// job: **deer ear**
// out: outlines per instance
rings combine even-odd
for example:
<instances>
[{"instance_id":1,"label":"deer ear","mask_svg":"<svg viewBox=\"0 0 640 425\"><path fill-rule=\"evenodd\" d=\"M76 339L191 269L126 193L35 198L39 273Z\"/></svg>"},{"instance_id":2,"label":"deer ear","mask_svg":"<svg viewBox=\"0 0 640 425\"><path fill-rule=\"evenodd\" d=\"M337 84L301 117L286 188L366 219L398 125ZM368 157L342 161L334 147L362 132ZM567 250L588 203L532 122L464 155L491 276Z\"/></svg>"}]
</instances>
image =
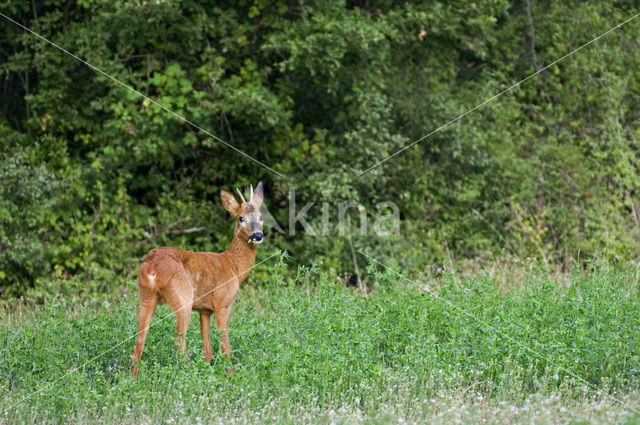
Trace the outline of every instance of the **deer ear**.
<instances>
[{"instance_id":1,"label":"deer ear","mask_svg":"<svg viewBox=\"0 0 640 425\"><path fill-rule=\"evenodd\" d=\"M259 209L263 201L264 195L264 190L262 182L261 183L260 181L254 190L250 202L254 203L258 208Z\"/></svg>"},{"instance_id":2,"label":"deer ear","mask_svg":"<svg viewBox=\"0 0 640 425\"><path fill-rule=\"evenodd\" d=\"M238 209L240 205L238 203L233 194L223 189L219 191L222 204L226 210L235 216Z\"/></svg>"}]
</instances>

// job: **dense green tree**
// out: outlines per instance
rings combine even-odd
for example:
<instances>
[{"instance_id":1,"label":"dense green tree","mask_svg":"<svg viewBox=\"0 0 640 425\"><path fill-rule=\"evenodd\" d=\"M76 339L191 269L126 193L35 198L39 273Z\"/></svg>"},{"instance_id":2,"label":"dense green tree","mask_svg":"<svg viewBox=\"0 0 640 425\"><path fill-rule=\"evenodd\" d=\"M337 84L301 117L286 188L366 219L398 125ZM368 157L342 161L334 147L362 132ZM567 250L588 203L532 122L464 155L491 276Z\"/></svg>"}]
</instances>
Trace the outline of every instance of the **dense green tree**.
<instances>
[{"instance_id":1,"label":"dense green tree","mask_svg":"<svg viewBox=\"0 0 640 425\"><path fill-rule=\"evenodd\" d=\"M192 249L218 250L231 240L231 223L219 205L218 190L265 180L269 210L288 232L290 189L296 192L296 212L309 201L316 203L307 216L317 235L270 232L270 244L290 251L297 262L317 260L339 272L354 272L354 248L361 247L419 269L448 256L485 258L494 255L534 256L549 264L606 251L617 259L638 258L640 176L638 38L639 19L626 24L371 170L360 173L637 13L637 2L494 1L490 2L304 1L176 2L158 1L8 1L1 12L200 127L193 126L2 17L0 29L0 111L0 280L6 293L19 294L31 285L44 286L55 276L98 285L118 285L134 274L139 258L153 246L170 244ZM338 203L360 202L373 222L380 202L395 202L403 222L398 236L382 236L337 230ZM329 234L322 234L322 202L329 202ZM269 170L205 133L209 132L274 170ZM360 224L353 210L349 215L354 228Z\"/></svg>"}]
</instances>

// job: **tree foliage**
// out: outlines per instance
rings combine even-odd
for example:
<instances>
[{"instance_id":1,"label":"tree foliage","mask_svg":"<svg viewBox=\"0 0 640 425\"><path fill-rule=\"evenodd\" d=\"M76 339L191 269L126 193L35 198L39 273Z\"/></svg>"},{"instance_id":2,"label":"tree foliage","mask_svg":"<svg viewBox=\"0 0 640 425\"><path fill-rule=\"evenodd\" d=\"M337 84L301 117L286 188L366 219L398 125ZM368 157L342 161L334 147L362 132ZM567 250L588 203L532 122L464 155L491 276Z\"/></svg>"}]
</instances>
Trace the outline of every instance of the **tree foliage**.
<instances>
[{"instance_id":1,"label":"tree foliage","mask_svg":"<svg viewBox=\"0 0 640 425\"><path fill-rule=\"evenodd\" d=\"M85 0L8 2L3 13L285 176L280 177L134 92L3 18L0 34L0 69L3 77L0 125L0 279L7 294L18 294L33 284L43 286L53 276L117 285L135 272L138 259L151 247L169 244L196 250L222 250L231 238L231 224L219 205L218 190L265 180L269 210L287 231L290 189L295 188L297 209L315 201L307 219L318 231L324 202L330 203L330 234L271 233L270 241L303 263L315 258L339 272L353 270L351 246L367 247L373 254L397 257L409 266L422 267L447 256L484 257L506 252L516 256L535 256L550 264L607 250L616 259L638 258L640 175L638 21L626 24L363 175L355 175L433 131L635 14L635 2L530 1L531 21L526 12L528 2L497 0L491 2L303 1L248 1L230 2ZM400 209L402 224L399 236L341 235L337 228L337 203L359 202L372 214L380 202L394 202Z\"/></svg>"}]
</instances>

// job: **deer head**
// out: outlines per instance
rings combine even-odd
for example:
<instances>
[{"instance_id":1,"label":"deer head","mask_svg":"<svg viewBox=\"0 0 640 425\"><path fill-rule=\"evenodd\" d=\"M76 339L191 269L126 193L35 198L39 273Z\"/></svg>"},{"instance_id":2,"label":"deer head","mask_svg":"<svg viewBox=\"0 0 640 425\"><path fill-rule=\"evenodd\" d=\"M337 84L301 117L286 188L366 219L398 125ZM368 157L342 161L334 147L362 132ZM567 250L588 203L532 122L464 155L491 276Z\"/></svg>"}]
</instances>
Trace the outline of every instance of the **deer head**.
<instances>
[{"instance_id":1,"label":"deer head","mask_svg":"<svg viewBox=\"0 0 640 425\"><path fill-rule=\"evenodd\" d=\"M255 191L251 185L249 201L247 202L240 191L236 189L239 196L242 202L238 203L234 195L226 190L221 190L220 195L223 206L236 220L234 237L240 238L247 241L250 244L259 244L264 240L262 216L260 210L264 195L264 191L262 182L258 182Z\"/></svg>"}]
</instances>

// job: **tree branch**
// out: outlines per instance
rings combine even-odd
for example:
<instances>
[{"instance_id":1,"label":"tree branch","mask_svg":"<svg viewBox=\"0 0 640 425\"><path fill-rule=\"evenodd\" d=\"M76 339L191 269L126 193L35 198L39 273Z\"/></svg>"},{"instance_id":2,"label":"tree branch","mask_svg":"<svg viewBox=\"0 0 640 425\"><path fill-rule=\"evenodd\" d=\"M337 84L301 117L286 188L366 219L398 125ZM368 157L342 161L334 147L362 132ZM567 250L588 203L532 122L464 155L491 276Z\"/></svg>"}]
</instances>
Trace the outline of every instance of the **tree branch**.
<instances>
[{"instance_id":1,"label":"tree branch","mask_svg":"<svg viewBox=\"0 0 640 425\"><path fill-rule=\"evenodd\" d=\"M525 8L528 20L529 29L530 47L532 58L534 68L536 72L539 72L541 68L538 63L535 48L536 42L534 25L532 19L531 11L530 0L525 0Z\"/></svg>"}]
</instances>

